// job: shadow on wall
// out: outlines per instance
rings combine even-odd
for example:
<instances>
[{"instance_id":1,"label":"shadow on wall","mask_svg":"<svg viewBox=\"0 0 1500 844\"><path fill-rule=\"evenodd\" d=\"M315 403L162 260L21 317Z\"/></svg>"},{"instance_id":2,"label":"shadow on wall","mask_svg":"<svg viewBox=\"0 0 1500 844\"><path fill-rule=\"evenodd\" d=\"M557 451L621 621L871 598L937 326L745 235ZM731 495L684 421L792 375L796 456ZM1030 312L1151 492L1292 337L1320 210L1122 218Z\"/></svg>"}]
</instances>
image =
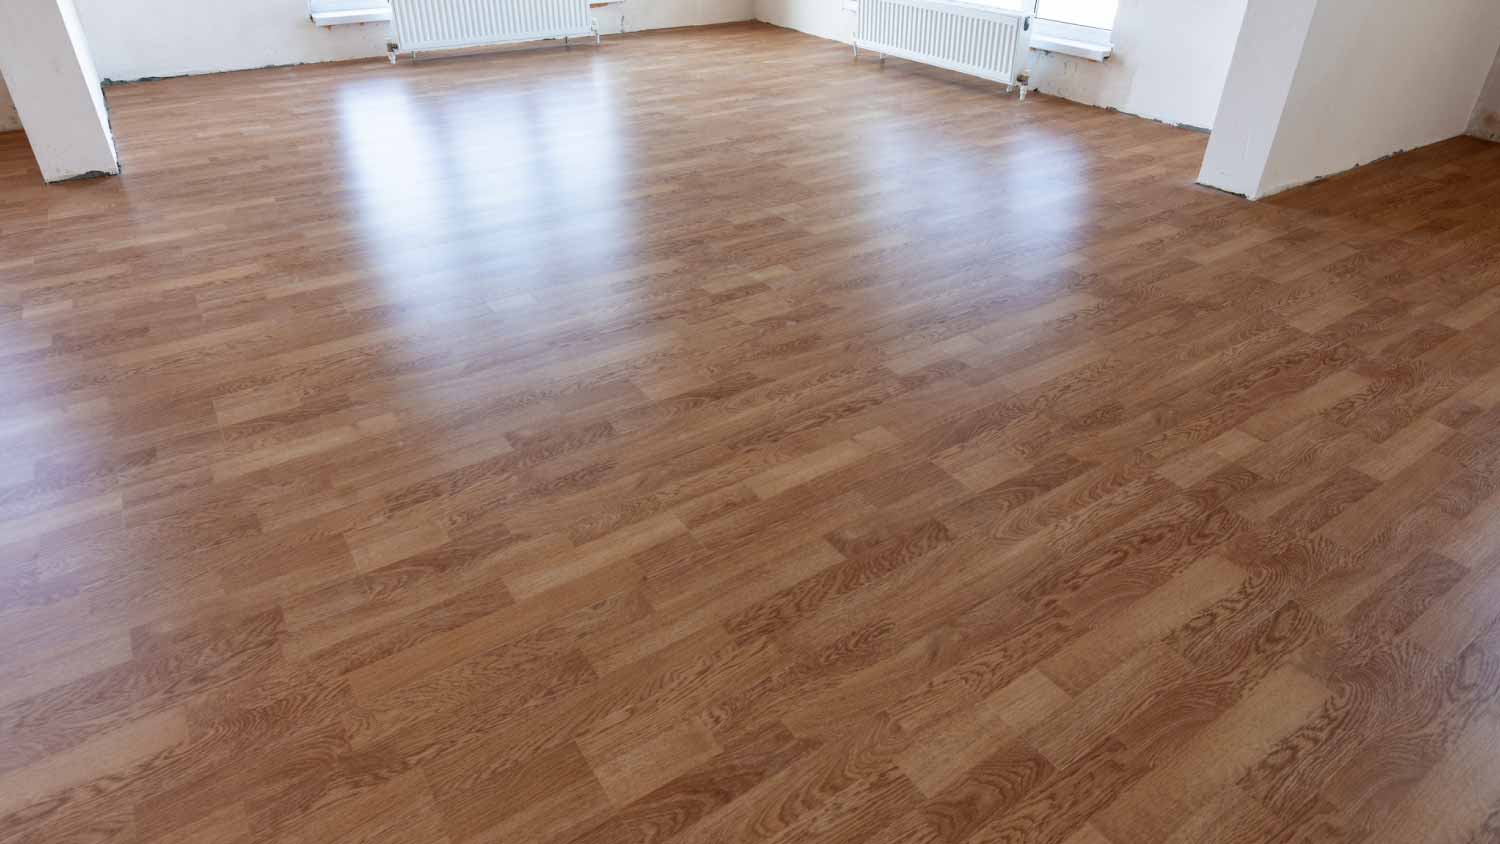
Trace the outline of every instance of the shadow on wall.
<instances>
[{"instance_id":1,"label":"shadow on wall","mask_svg":"<svg viewBox=\"0 0 1500 844\"><path fill-rule=\"evenodd\" d=\"M1476 105L1469 127L1469 134L1487 140L1500 142L1500 54L1495 61L1484 88Z\"/></svg>"},{"instance_id":2,"label":"shadow on wall","mask_svg":"<svg viewBox=\"0 0 1500 844\"><path fill-rule=\"evenodd\" d=\"M4 81L3 77L0 77L0 132L19 130L21 126L19 116Z\"/></svg>"}]
</instances>

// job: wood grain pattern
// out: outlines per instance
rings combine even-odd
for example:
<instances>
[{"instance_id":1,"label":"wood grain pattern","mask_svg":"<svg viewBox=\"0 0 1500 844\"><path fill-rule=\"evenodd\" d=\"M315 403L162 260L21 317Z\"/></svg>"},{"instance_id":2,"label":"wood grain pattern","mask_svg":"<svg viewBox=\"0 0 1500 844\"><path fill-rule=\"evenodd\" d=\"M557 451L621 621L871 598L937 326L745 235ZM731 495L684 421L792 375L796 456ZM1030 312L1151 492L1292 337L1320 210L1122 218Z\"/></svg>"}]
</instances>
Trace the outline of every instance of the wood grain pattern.
<instances>
[{"instance_id":1,"label":"wood grain pattern","mask_svg":"<svg viewBox=\"0 0 1500 844\"><path fill-rule=\"evenodd\" d=\"M20 133L0 141L0 842L621 842L950 844L1493 840L1500 821L1500 339L1500 147L1457 138L1254 205L1193 185L1204 136L1040 96L1022 105L993 85L907 63L852 62L845 48L762 24L611 38L601 49L512 52L403 65L357 62L156 81L107 89L126 171L112 180L43 187Z\"/></svg>"}]
</instances>

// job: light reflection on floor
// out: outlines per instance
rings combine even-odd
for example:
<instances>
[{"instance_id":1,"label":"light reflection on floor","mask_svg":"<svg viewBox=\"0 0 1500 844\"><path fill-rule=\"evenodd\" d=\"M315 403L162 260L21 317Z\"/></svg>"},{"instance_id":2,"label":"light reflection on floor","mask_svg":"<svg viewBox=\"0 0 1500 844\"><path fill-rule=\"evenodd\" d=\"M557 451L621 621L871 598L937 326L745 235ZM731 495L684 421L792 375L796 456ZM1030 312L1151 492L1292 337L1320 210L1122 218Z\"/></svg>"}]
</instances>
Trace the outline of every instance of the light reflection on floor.
<instances>
[{"instance_id":1,"label":"light reflection on floor","mask_svg":"<svg viewBox=\"0 0 1500 844\"><path fill-rule=\"evenodd\" d=\"M512 296L529 289L545 289L548 279L592 272L634 249L635 234L621 200L629 168L630 139L617 124L614 92L607 65L596 61L577 72L518 91L497 86L466 91L462 97L417 96L407 79L399 78L343 87L338 93L339 130L352 192L349 207L359 233L373 251L369 267L397 297L429 295L435 299Z\"/></svg>"}]
</instances>

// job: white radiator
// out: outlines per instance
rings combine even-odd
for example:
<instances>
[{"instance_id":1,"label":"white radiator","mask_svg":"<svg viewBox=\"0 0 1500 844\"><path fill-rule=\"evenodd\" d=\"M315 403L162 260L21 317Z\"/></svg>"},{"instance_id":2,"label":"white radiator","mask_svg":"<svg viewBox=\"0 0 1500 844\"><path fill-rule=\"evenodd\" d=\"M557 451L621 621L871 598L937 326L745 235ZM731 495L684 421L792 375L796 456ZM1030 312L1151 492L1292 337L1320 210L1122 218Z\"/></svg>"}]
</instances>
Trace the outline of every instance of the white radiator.
<instances>
[{"instance_id":1,"label":"white radiator","mask_svg":"<svg viewBox=\"0 0 1500 844\"><path fill-rule=\"evenodd\" d=\"M588 10L588 0L391 0L395 40L390 46L392 62L397 51L411 52L575 36L593 35L597 38Z\"/></svg>"},{"instance_id":2,"label":"white radiator","mask_svg":"<svg viewBox=\"0 0 1500 844\"><path fill-rule=\"evenodd\" d=\"M1030 40L1030 19L1024 13L948 0L859 0L854 47L856 55L861 48L984 78L1009 85L1020 84Z\"/></svg>"}]
</instances>

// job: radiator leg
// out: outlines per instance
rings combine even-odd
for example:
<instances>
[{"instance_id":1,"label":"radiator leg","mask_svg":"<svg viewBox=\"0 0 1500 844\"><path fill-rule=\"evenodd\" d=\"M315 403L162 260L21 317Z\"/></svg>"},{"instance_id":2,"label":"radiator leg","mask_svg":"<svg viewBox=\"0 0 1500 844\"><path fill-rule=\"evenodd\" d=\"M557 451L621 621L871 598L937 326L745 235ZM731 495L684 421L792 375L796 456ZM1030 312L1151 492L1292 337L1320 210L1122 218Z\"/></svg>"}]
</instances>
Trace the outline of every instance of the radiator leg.
<instances>
[{"instance_id":1,"label":"radiator leg","mask_svg":"<svg viewBox=\"0 0 1500 844\"><path fill-rule=\"evenodd\" d=\"M878 53L880 65L884 65L886 61L886 57L884 53Z\"/></svg>"},{"instance_id":2,"label":"radiator leg","mask_svg":"<svg viewBox=\"0 0 1500 844\"><path fill-rule=\"evenodd\" d=\"M391 64L397 64L397 57L398 45L389 42L387 45L388 58Z\"/></svg>"},{"instance_id":3,"label":"radiator leg","mask_svg":"<svg viewBox=\"0 0 1500 844\"><path fill-rule=\"evenodd\" d=\"M856 62L858 60L859 52L859 47L856 41L852 46L853 48L853 57Z\"/></svg>"},{"instance_id":4,"label":"radiator leg","mask_svg":"<svg viewBox=\"0 0 1500 844\"><path fill-rule=\"evenodd\" d=\"M1020 102L1024 103L1026 97L1027 91L1027 86L1021 84L1020 88L1019 99Z\"/></svg>"},{"instance_id":5,"label":"radiator leg","mask_svg":"<svg viewBox=\"0 0 1500 844\"><path fill-rule=\"evenodd\" d=\"M571 48L570 40L569 36L564 35L564 44L566 50Z\"/></svg>"}]
</instances>

